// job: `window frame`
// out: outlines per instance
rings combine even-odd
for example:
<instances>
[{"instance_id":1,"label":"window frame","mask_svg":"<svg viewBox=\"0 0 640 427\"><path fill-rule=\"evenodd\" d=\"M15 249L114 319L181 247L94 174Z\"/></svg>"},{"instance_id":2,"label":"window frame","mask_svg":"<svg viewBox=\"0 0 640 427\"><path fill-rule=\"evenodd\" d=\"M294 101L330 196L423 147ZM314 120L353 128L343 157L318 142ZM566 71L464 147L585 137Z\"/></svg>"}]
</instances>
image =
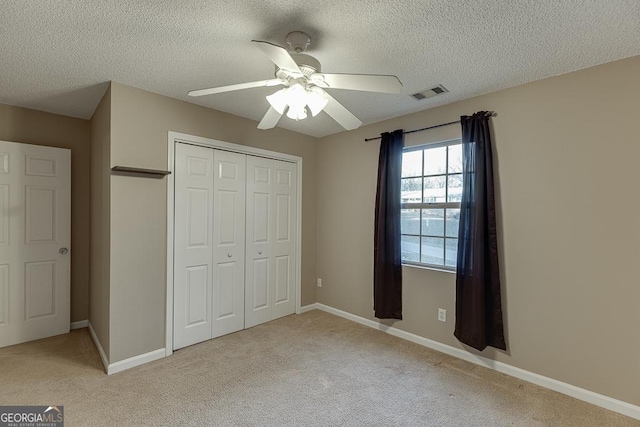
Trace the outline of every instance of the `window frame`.
<instances>
[{"instance_id":1,"label":"window frame","mask_svg":"<svg viewBox=\"0 0 640 427\"><path fill-rule=\"evenodd\" d=\"M435 202L403 203L401 199L400 211L407 209L417 209L420 213L420 225L419 234L413 234L401 233L401 237L406 236L417 237L420 239L419 248L419 258L422 259L422 238L428 237L443 238L444 251L445 255L444 261L446 264L446 243L447 239L454 239L458 240L459 236L457 232L455 237L447 236L446 223L446 209L461 209L461 201L455 202ZM440 236L422 234L422 209L443 209L443 234ZM418 178L422 179L422 200L424 200L424 181L425 177L445 177L445 200L449 199L449 175L462 175L462 172L456 173L449 173L449 149L446 152L446 172L441 174L424 175L424 152L422 156L422 175L405 177L401 175L401 180ZM462 145L461 137L453 139L422 144L403 148L403 154L415 151L421 151L443 147L448 147L454 145ZM406 266L417 267L448 272L455 272L457 267L444 264L435 264L413 261L401 260L401 264Z\"/></svg>"}]
</instances>

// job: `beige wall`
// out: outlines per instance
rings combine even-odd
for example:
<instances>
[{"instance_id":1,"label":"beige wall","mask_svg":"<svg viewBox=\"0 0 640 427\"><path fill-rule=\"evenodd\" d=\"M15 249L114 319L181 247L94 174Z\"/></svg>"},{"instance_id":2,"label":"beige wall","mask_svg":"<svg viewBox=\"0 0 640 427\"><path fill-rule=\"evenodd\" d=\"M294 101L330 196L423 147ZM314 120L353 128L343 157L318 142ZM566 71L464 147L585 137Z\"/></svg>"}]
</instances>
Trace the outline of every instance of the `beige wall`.
<instances>
[{"instance_id":1,"label":"beige wall","mask_svg":"<svg viewBox=\"0 0 640 427\"><path fill-rule=\"evenodd\" d=\"M110 140L111 118L111 90L109 86L91 119L91 276L90 299L90 322L108 359L110 358L110 336L109 332L110 312L110 189Z\"/></svg>"},{"instance_id":2,"label":"beige wall","mask_svg":"<svg viewBox=\"0 0 640 427\"><path fill-rule=\"evenodd\" d=\"M85 120L0 104L0 140L71 149L71 311L71 322L88 319L89 267L90 221L90 123Z\"/></svg>"},{"instance_id":3,"label":"beige wall","mask_svg":"<svg viewBox=\"0 0 640 427\"><path fill-rule=\"evenodd\" d=\"M446 122L480 110L495 110L499 115L493 118L500 244L508 353L487 349L481 355L640 406L640 339L638 335L640 290L636 268L640 260L640 234L637 162L640 157L640 141L637 130L640 88L640 57L634 57L455 103L320 139L318 149L318 275L324 280L317 301L372 320L373 222L379 142L364 143L362 139L399 128L408 130ZM393 326L476 354L453 338L455 274L404 267L404 319ZM458 125L412 135L409 144L445 139L461 135ZM437 322L437 307L448 309L448 323Z\"/></svg>"},{"instance_id":4,"label":"beige wall","mask_svg":"<svg viewBox=\"0 0 640 427\"><path fill-rule=\"evenodd\" d=\"M111 91L112 112L111 133L111 166L127 166L157 169L167 169L167 147L168 131L175 131L299 156L303 158L302 257L302 305L315 302L316 252L316 139L282 129L258 131L256 122L112 82ZM111 322L111 363L164 347L165 328L166 260L166 180L115 176L111 176Z\"/></svg>"}]
</instances>

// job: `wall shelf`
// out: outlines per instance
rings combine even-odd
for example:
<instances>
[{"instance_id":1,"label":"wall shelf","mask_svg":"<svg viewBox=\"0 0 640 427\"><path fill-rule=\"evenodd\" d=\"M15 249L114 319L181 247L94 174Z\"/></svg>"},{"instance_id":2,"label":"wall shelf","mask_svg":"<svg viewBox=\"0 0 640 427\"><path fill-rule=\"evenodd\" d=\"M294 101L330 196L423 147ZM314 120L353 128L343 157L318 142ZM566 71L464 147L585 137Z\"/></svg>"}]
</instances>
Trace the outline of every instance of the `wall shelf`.
<instances>
[{"instance_id":1,"label":"wall shelf","mask_svg":"<svg viewBox=\"0 0 640 427\"><path fill-rule=\"evenodd\" d=\"M162 170L149 169L129 167L123 166L115 166L111 168L111 171L116 173L117 175L132 176L136 176L154 178L162 178L171 173L170 171Z\"/></svg>"}]
</instances>

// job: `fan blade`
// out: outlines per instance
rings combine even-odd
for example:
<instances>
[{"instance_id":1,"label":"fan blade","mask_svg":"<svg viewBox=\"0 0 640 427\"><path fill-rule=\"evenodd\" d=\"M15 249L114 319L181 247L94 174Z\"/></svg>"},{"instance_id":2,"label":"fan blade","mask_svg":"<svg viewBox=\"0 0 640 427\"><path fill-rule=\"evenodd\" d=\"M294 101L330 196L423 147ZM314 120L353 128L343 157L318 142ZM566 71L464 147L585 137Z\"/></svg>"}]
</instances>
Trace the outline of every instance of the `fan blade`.
<instances>
[{"instance_id":1,"label":"fan blade","mask_svg":"<svg viewBox=\"0 0 640 427\"><path fill-rule=\"evenodd\" d=\"M298 74L302 77L302 73L298 66L285 48L276 45L265 41L252 40L255 45L259 49L277 66L281 69Z\"/></svg>"},{"instance_id":2,"label":"fan blade","mask_svg":"<svg viewBox=\"0 0 640 427\"><path fill-rule=\"evenodd\" d=\"M266 114L258 125L258 129L269 129L274 128L283 114L280 113L272 107L270 107Z\"/></svg>"},{"instance_id":3,"label":"fan blade","mask_svg":"<svg viewBox=\"0 0 640 427\"><path fill-rule=\"evenodd\" d=\"M347 130L352 130L357 128L363 123L350 112L341 104L336 100L328 94L326 94L328 102L324 109L325 112L344 128Z\"/></svg>"},{"instance_id":4,"label":"fan blade","mask_svg":"<svg viewBox=\"0 0 640 427\"><path fill-rule=\"evenodd\" d=\"M264 87L275 86L284 84L282 80L278 79L273 79L269 80L265 80L245 83L212 88L191 91L187 93L190 96L195 97L239 90L252 88L259 87Z\"/></svg>"},{"instance_id":5,"label":"fan blade","mask_svg":"<svg viewBox=\"0 0 640 427\"><path fill-rule=\"evenodd\" d=\"M320 75L329 88L334 89L341 89L363 91L398 94L402 91L402 84L397 76L387 75L331 74L317 73L312 76Z\"/></svg>"}]
</instances>

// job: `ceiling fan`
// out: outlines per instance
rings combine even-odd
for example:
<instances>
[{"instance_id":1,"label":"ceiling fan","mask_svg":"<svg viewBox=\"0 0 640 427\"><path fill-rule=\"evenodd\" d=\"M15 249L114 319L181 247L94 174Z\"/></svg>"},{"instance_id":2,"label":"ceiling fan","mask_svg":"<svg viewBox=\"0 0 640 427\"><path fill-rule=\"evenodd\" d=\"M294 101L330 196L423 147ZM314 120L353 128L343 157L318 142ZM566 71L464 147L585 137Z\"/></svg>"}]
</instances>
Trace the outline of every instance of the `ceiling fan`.
<instances>
[{"instance_id":1,"label":"ceiling fan","mask_svg":"<svg viewBox=\"0 0 640 427\"><path fill-rule=\"evenodd\" d=\"M320 111L324 111L345 129L351 130L360 126L362 122L329 94L325 89L339 89L397 94L402 90L402 84L396 76L388 75L342 74L332 74L322 73L320 62L311 56L304 53L311 41L310 37L305 32L295 31L288 34L286 38L292 53L280 46L264 41L252 40L255 46L267 56L276 66L275 79L257 81L212 88L190 91L187 95L195 97L258 87L286 86L273 94L266 97L271 106L259 124L258 129L269 129L275 127L284 113L291 119L300 120L307 118L307 106L313 117L317 115Z\"/></svg>"}]
</instances>

